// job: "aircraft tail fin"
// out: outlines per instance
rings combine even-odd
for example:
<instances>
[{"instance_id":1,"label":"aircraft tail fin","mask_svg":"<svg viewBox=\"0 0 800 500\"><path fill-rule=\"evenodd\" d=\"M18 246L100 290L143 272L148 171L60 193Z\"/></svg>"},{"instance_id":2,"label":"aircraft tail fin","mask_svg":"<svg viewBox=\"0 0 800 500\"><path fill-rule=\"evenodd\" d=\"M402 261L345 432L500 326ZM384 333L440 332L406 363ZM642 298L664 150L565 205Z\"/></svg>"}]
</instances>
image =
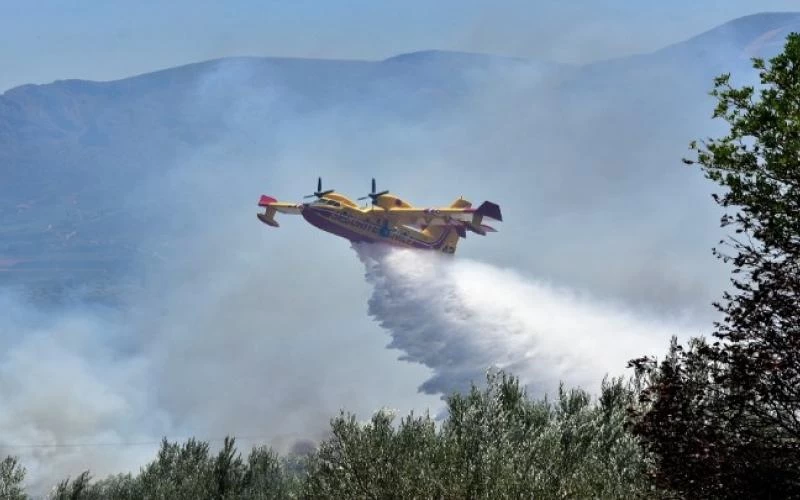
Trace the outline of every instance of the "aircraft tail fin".
<instances>
[{"instance_id":1,"label":"aircraft tail fin","mask_svg":"<svg viewBox=\"0 0 800 500\"><path fill-rule=\"evenodd\" d=\"M493 202L485 201L475 210L471 221L464 221L464 228L480 235L485 235L489 232L496 232L496 229L488 225L482 223L484 217L500 221L502 221L502 214L499 206Z\"/></svg>"},{"instance_id":2,"label":"aircraft tail fin","mask_svg":"<svg viewBox=\"0 0 800 500\"><path fill-rule=\"evenodd\" d=\"M498 221L502 221L502 214L499 205L489 201L484 201L478 208L475 212L474 218L473 219L476 223L480 223L480 220L476 221L475 220L476 217L487 217Z\"/></svg>"}]
</instances>

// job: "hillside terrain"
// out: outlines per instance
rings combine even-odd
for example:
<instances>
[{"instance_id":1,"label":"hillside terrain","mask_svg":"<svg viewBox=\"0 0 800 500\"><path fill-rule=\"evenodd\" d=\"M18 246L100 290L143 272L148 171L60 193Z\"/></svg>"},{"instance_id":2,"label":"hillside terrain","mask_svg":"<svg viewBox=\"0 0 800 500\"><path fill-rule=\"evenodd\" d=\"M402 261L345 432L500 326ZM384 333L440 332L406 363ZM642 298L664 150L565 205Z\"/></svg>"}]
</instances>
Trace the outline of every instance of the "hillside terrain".
<instances>
[{"instance_id":1,"label":"hillside terrain","mask_svg":"<svg viewBox=\"0 0 800 500\"><path fill-rule=\"evenodd\" d=\"M489 117L508 122L505 112L519 120L509 124L508 137L539 142L537 150L574 136L575 144L561 159L580 178L581 169L592 169L594 164L615 165L604 177L615 179L606 199L590 198L593 186L572 182L573 195L592 207L614 211L613 202L639 203L636 187L646 179L678 183L664 168L679 158L643 162L643 152L626 158L631 142L662 141L664 147L684 146L691 134L680 134L683 123L706 117L707 111L694 105L710 86L711 78L722 71L748 67L748 57L769 55L779 50L786 33L800 29L800 14L760 14L735 20L693 38L652 53L577 67L489 55L433 51L404 54L381 61L316 60L250 57L212 60L108 82L70 80L12 88L0 96L0 284L59 283L107 283L135 262L152 257L154 249L143 245L142 238L155 242L153 229L164 217L163 200L143 197L143 186L157 182L191 152L234 136L254 136L259 146L245 156L265 152L287 132L326 115L346 116L367 135L376 123L413 127L420 123L441 131L469 121L479 123ZM494 171L539 179L548 177L547 166L534 157L526 161L499 161ZM594 130L614 122L622 132L609 140L590 143ZM525 197L524 182L506 182L508 198ZM545 88L548 98L527 107L528 89L535 87L537 95ZM486 105L479 100L485 93L503 94L508 88L508 96ZM309 186L319 169L311 165L302 175ZM421 175L426 167L409 164L405 175ZM365 179L375 172L359 172ZM246 139L235 146L246 149ZM168 240L170 230L160 232Z\"/></svg>"}]
</instances>

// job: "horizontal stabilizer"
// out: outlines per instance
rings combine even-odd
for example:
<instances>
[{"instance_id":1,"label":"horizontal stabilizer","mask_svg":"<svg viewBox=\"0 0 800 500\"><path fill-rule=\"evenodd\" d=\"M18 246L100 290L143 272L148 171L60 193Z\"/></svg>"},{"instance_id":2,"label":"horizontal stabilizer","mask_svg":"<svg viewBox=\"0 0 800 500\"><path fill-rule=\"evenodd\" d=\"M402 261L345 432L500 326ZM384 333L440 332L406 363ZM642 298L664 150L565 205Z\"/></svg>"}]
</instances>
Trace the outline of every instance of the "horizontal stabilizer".
<instances>
[{"instance_id":1,"label":"horizontal stabilizer","mask_svg":"<svg viewBox=\"0 0 800 500\"><path fill-rule=\"evenodd\" d=\"M485 235L489 232L497 232L496 229L488 225L482 224L478 224L471 222L466 222L462 227L470 230L471 231L480 235Z\"/></svg>"}]
</instances>

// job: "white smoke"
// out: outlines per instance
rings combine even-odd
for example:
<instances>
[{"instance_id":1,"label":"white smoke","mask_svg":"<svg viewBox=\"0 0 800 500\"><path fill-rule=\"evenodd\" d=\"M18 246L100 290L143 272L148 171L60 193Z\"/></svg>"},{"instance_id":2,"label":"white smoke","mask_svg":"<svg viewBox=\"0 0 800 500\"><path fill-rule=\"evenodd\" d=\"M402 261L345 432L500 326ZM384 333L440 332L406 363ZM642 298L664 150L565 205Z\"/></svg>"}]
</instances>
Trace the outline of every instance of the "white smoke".
<instances>
[{"instance_id":1,"label":"white smoke","mask_svg":"<svg viewBox=\"0 0 800 500\"><path fill-rule=\"evenodd\" d=\"M223 237L215 244L199 234L183 264L170 270L162 268L139 294L131 294L125 307L119 310L79 303L43 308L0 288L0 380L0 456L15 455L28 470L27 488L34 495L43 494L59 481L88 469L96 479L120 472L133 472L154 458L162 436L181 441L191 436L217 444L224 435L236 435L240 450L246 453L250 446L264 443L285 454L298 443L324 438L331 418L342 408L363 416L390 404L404 414L439 402L414 390L427 374L421 367L394 362L392 353L384 349L379 329L362 313L369 288L358 276L360 266L343 241L340 250L290 254L277 240L278 234L251 230L253 211L244 209L241 216L212 234ZM310 253L316 260L317 272L297 272L289 285L282 269L303 269ZM338 290L336 302L331 300L328 282L349 283L348 291ZM265 237L275 242L269 249L281 258L264 258Z\"/></svg>"},{"instance_id":2,"label":"white smoke","mask_svg":"<svg viewBox=\"0 0 800 500\"><path fill-rule=\"evenodd\" d=\"M474 261L419 251L358 244L353 246L366 268L366 279L375 287L369 302L369 312L392 336L389 347L403 350L402 359L423 364L435 372L419 389L431 394L468 389L471 381L479 385L487 368L500 368L515 374L534 394L553 393L561 382L591 390L595 389L604 375L620 375L626 372L626 361L639 356L660 353L670 336L694 333L686 321L679 318L651 318L631 312L622 306L603 302L584 294L525 277L513 271Z\"/></svg>"},{"instance_id":3,"label":"white smoke","mask_svg":"<svg viewBox=\"0 0 800 500\"><path fill-rule=\"evenodd\" d=\"M0 453L19 456L28 471L28 488L31 493L42 493L58 481L87 469L100 475L126 470L133 464L142 464L153 455L155 446L130 445L172 432L170 418L154 404L153 382L147 377L152 365L143 356L126 354L122 345L128 331L119 315L110 311L82 309L51 311L47 314L0 289L0 310L7 312L0 324Z\"/></svg>"}]
</instances>

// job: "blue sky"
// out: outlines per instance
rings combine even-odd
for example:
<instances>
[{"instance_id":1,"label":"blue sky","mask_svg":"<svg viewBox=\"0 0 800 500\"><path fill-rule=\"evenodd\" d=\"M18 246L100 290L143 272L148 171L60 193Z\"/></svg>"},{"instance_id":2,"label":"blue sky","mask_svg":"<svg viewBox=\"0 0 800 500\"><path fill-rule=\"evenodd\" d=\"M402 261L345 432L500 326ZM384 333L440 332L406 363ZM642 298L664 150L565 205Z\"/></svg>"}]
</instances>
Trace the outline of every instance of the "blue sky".
<instances>
[{"instance_id":1,"label":"blue sky","mask_svg":"<svg viewBox=\"0 0 800 500\"><path fill-rule=\"evenodd\" d=\"M341 0L337 2L246 0L224 2L205 0L75 2L63 0L40 1L0 0L0 91L25 83L43 83L65 78L107 80L200 60L233 55L261 55L334 58L378 59L421 49L441 49L486 52L573 63L584 62L651 50L688 37L739 16L765 11L787 11L800 9L796 0L741 0L650 2L627 0L574 0L567 2L552 0L502 0L490 2L471 0L405 0L401 2L379 2L372 0Z\"/></svg>"}]
</instances>

